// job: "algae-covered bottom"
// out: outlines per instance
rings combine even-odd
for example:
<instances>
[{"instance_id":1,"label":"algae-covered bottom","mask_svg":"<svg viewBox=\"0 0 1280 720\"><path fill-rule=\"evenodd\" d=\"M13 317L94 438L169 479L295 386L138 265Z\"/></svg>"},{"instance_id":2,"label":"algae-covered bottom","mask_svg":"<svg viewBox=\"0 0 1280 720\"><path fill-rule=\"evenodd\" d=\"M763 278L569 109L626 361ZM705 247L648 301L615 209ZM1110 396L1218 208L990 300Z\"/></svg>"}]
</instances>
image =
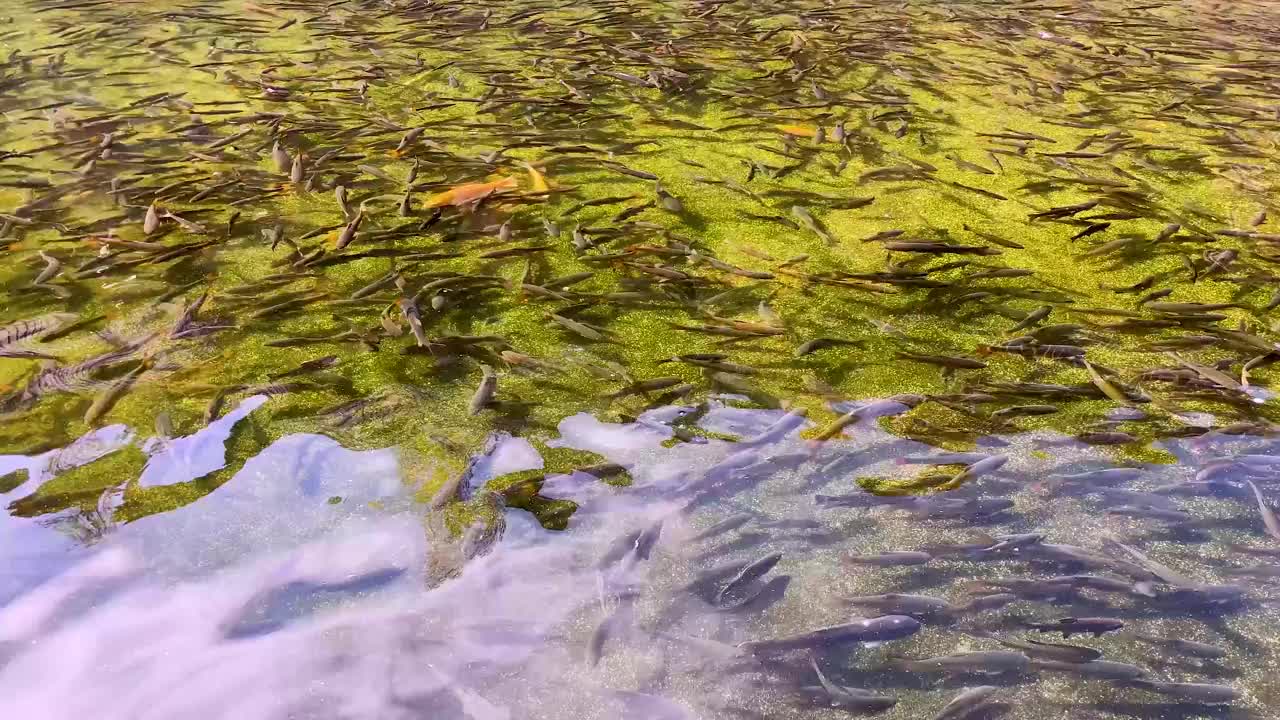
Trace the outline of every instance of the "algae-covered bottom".
<instances>
[{"instance_id":1,"label":"algae-covered bottom","mask_svg":"<svg viewBox=\"0 0 1280 720\"><path fill-rule=\"evenodd\" d=\"M707 421L728 408L787 417L779 434L821 456L869 426L955 455L926 468L857 468L836 493L800 492L785 515L813 515L813 494L838 507L960 513L1005 502L990 474L1089 444L1126 472L1160 463L1183 471L1170 447L1275 434L1279 234L1273 200L1280 112L1274 75L1280 12L1271 3L975 2L427 2L422 0L110 2L12 2L0 30L0 236L0 451L13 469L0 482L13 527L53 528L86 545L206 512L284 443L396 456L386 480L426 523L429 584L466 581L466 564L502 547L503 527L528 520L572 536L586 496L656 501L631 484L638 470L604 449L562 443L562 422L578 413L660 434L670 455L745 452L768 443L735 426ZM1125 487L1101 498L1126 516L1193 529L1200 516ZM333 493L322 500L330 512L380 512L386 499ZM1193 485L1188 492L1250 499L1250 488L1233 475L1226 487ZM288 478L327 472L325 454L301 453ZM1273 491L1266 473L1248 464L1263 507ZM989 446L1051 438L1023 455ZM1053 519L1087 525L1086 511ZM281 529L300 518L281 508Z\"/></svg>"}]
</instances>

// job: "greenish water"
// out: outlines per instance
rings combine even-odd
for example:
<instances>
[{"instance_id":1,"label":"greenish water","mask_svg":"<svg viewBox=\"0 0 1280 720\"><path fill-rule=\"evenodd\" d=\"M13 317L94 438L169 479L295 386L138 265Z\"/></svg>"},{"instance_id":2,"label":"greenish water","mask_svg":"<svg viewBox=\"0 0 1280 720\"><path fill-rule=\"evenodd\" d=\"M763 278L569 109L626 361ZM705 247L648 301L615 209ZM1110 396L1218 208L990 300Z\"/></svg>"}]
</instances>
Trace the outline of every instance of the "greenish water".
<instances>
[{"instance_id":1,"label":"greenish water","mask_svg":"<svg viewBox=\"0 0 1280 720\"><path fill-rule=\"evenodd\" d=\"M1099 517L1079 486L1034 484L1081 463L1143 469L1145 492L1237 452L1271 453L1280 248L1274 205L1277 10L1264 3L676 2L434 3L390 2L16 3L0 29L0 214L8 261L0 265L0 467L11 532L68 536L53 554L139 541L144 565L154 562L150 532L183 546L213 531L256 538L213 562L237 567L348 518L425 526L422 578L443 608L481 582L462 570L473 557L514 564L529 549L530 567L585 583L598 576L540 544L601 551L612 535L596 519L600 502L637 527L677 514L692 529L747 511L770 531L747 532L734 560L786 545L791 600L840 569L834 548L855 540L811 496L916 497L918 519L877 521L858 547L926 545L945 534L927 510L954 501L1012 498L1013 514L989 532L1044 532L1065 543ZM1244 465L1221 486L1189 485L1199 504L1150 535L1154 505L1101 515L1124 540L1227 562L1227 547L1261 532L1246 477L1273 495L1269 465ZM691 480L733 454L763 448L744 468L790 455L821 480L794 487L791 465L747 496ZM376 491L316 493L325 459L276 460L298 443L346 468L377 457ZM928 467L838 462L864 452L865 433L890 447L978 454ZM750 626L712 622L724 642L795 630L815 608L784 602ZM261 503L279 513L216 511L251 476L302 489ZM36 569L0 594L16 599L67 565L35 552L18 563ZM1135 699L1132 706L1064 710L1064 717L1185 716ZM659 545L675 574L717 562L676 540ZM577 614L585 601L580 591L548 613L548 629ZM1266 707L1267 683L1249 675L1246 707ZM913 718L938 697L925 692L892 711ZM787 547L789 521L827 529ZM964 470L984 454L1008 458L992 474ZM658 683L656 694L695 700L706 691ZM936 583L974 582L990 567L978 564ZM845 594L900 590L881 577ZM589 416L608 425L566 439ZM646 665L628 654L614 681ZM776 677L757 690L780 703ZM625 434L650 432L642 454ZM775 437L748 439L782 417ZM307 532L265 531L298 520ZM662 601L684 595L655 581ZM629 602L600 589L601 606Z\"/></svg>"}]
</instances>

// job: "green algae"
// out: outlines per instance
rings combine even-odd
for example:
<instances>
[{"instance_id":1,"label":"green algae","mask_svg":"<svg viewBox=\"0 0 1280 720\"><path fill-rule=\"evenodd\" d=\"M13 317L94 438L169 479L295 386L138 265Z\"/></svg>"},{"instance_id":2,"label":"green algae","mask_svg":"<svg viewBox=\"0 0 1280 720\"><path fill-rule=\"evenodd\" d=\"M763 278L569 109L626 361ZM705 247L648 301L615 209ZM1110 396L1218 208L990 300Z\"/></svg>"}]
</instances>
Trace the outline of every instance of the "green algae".
<instances>
[{"instance_id":1,"label":"green algae","mask_svg":"<svg viewBox=\"0 0 1280 720\"><path fill-rule=\"evenodd\" d=\"M151 515L177 509L193 502L213 491L229 480L243 467L244 463L262 451L275 439L265 428L249 417L237 423L232 429L225 446L225 461L222 467L189 481L154 487L142 487L136 483L129 483L125 487L122 504L114 511L114 518L121 522L129 522Z\"/></svg>"},{"instance_id":2,"label":"green algae","mask_svg":"<svg viewBox=\"0 0 1280 720\"><path fill-rule=\"evenodd\" d=\"M431 497L495 429L527 437L543 453L548 473L568 470L546 445L560 419L575 411L630 418L645 408L648 398L602 399L634 378L675 375L709 393L715 389L697 369L663 362L675 354L724 351L723 339L677 330L672 324L698 324L707 309L685 301L588 308L580 317L608 327L609 342L589 343L548 322L544 303L500 290L431 313L432 332L500 336L518 351L556 366L558 373L524 373L503 364L497 405L472 417L466 405L480 374L474 363L439 364L432 358L407 353L409 337L382 338L376 353L354 341L295 348L269 348L268 339L338 332L355 324L374 325L390 298L259 319L244 317L267 301L240 300L230 291L281 269L278 255L251 233L123 287L83 287L82 317L105 312L116 334L135 335L165 327L190 295L156 307L150 290L201 279L211 293L205 313L239 320L237 330L167 348L169 371L150 373L102 419L143 431L164 410L184 434L200 428L209 402L223 387L265 387L273 376L321 354L337 354L340 364L305 390L276 396L232 437L242 443L253 426L260 439L227 452L235 458L289 432L322 432L353 448L402 447L406 478L422 498ZM652 141L652 149L623 157L628 166L656 174L686 208L679 216L651 209L641 217L659 228L637 241L654 243L667 231L704 253L752 270L804 252L803 274L876 272L884 268L888 253L863 239L891 227L966 244L985 231L1021 244L977 265L1029 268L1034 277L983 282L1012 292L1057 288L1073 300L1054 310L1056 323L1091 319L1071 308L1116 304L1112 290L1150 276L1184 273L1179 252L1084 258L1090 243L1070 240L1073 228L1026 220L1031 210L1086 201L1097 193L1082 187L1023 190L1042 175L1014 157L998 175L974 177L949 161L952 156L989 164L973 136L1029 127L1059 148L1072 147L1091 132L1046 122L1045 106L1015 85L993 87L956 69L992 63L992 50L954 40L950 23L918 27L932 55L955 73L945 85L917 75L896 86L913 108L915 128L898 139L891 123L874 120L877 109L851 109L845 120L858 129L846 167L838 168L836 146L821 147L813 168L770 181L773 189L875 198L858 210L811 209L837 241L830 247L815 235L741 213L788 215L786 203L761 204L721 183L727 177L743 183L748 162L776 166L778 155L761 148L781 137L768 125L717 132L740 117L731 103L674 103L653 93L602 100L617 118L576 128L582 142L602 147L630 135ZM733 345L733 361L767 371L749 380L761 405L774 398L805 410L819 427L836 418L826 399L957 392L969 384L1026 379L1067 384L1088 383L1085 370L1011 355L987 354L988 368L948 375L895 358L900 350L965 354L1000 341L1015 321L1043 300L1013 295L979 307L952 306L946 292L855 291L781 274L769 283L725 276L723 286L740 288L741 298L714 310L723 316L755 321L755 304L765 299L787 323L788 335ZM461 63L407 74L393 82L372 82L357 115L430 128L429 136L459 155L476 156L508 144L503 129L473 130L467 124L493 119L465 103L424 111L423 99L483 93L494 66L531 81L519 35L496 28L466 41L485 58L485 71ZM1173 121L1134 116L1125 128L1136 142L1167 143L1171 134L1185 149L1153 152L1166 169L1128 165L1123 171L1173 211L1198 222L1240 222L1257 208L1260 197L1205 169L1203 139ZM606 196L651 196L647 185L534 148L513 148L509 158L543 163L553 187L573 188L532 206L481 209L469 224L482 227L509 215L521 221L517 241L533 240L541 218L591 227L608 224L618 208L591 207L565 218L569 206ZM99 386L51 395L0 429L0 450L25 454L63 445L88 430L82 415ZM932 404L880 425L893 432L949 449L970 449L977 438L1008 427ZM299 193L287 191L252 207L252 220L280 217L291 234L344 221L327 192ZM340 265L265 294L307 289L343 297L396 267L394 259L368 258ZM173 488L127 489L124 514L132 519L190 502L225 481L229 469ZM589 270L597 274L580 289L606 293L632 274L622 265L597 265L558 251L533 263L541 278ZM1088 351L1094 362L1128 375L1150 366L1154 357L1120 334L1097 330ZM1014 198L1002 203L937 182L859 183L865 171L912 160L932 163L938 180L960 182ZM1053 416L1018 420L1011 428L1079 433L1098 421L1106 403L1074 400ZM524 260L491 262L461 253L429 262L430 273L492 273L514 283L527 271ZM712 81L722 91L752 78L743 47L707 47L699 62L721 70ZM12 320L40 311L52 299L17 291L31 273L17 262L0 270L0 287L16 300L1 313ZM171 64L191 102L222 100L238 94L216 75ZM1177 301L1225 302L1239 299L1236 283L1211 278L1176 284ZM454 229L438 229L391 241L396 248L448 253L460 242ZM255 41L268 54L317 42L301 25ZM825 80L828 92L854 93L881 79L871 66ZM49 351L73 361L105 349L79 334L48 343ZM1146 445L1158 437L1156 426L1135 426L1143 443L1111 449L1122 457L1152 461L1167 457ZM1100 86L1078 83L1064 91L1053 114L1099 101ZM329 411L347 401L386 396L354 423L338 426ZM797 342L824 334L860 343L793 358ZM26 361L0 360L0 382L16 388L32 369ZM41 129L28 120L8 130L19 148L34 146ZM1168 218L1154 216L1131 220L1123 232L1154 236ZM57 234L33 231L12 246L26 258ZM368 161L401 178L409 163L391 154L372 153ZM795 108L778 113L800 124L831 121L830 112ZM90 196L74 212L86 220L110 211L105 198ZM433 68L455 59L451 50L420 49L420 67ZM782 11L765 24L788 31L801 25L800 15ZM426 170L428 193L464 180ZM1258 327L1256 314L1233 307L1226 323ZM101 101L134 99L143 89L101 90ZM548 18L590 20L590 13L563 7ZM145 239L135 222L117 227L122 239ZM1231 415L1232 410L1207 400L1187 407ZM1192 81L1210 81L1207 69L1177 68ZM200 222L220 226L228 213L215 207ZM167 205L180 214L209 207L174 200ZM298 144L322 145L322 134L297 132ZM939 280L959 282L972 267L937 274ZM27 47L49 40L38 19ZM757 67L782 72L789 64L767 57ZM148 69L145 59L118 61L122 70ZM87 489L100 487L94 471L77 476ZM1051 61L1036 59L1031 70L1052 75ZM283 83L314 68L279 71ZM1280 419L1270 403L1257 411L1264 419ZM175 26L152 32L157 39L177 37ZM1273 372L1263 367L1254 380L1265 385ZM1248 249L1226 237L1216 247ZM711 131L671 126L676 119ZM694 436L720 436L687 426ZM144 128L139 139L162 135ZM142 177L140 189L159 184ZM1201 360L1225 357L1211 350Z\"/></svg>"},{"instance_id":3,"label":"green algae","mask_svg":"<svg viewBox=\"0 0 1280 720\"><path fill-rule=\"evenodd\" d=\"M71 508L87 511L95 509L101 496L108 491L121 487L140 474L146 463L147 456L137 446L126 445L92 461L66 471L43 483L31 494L13 501L8 508L11 514L21 517L34 517Z\"/></svg>"}]
</instances>

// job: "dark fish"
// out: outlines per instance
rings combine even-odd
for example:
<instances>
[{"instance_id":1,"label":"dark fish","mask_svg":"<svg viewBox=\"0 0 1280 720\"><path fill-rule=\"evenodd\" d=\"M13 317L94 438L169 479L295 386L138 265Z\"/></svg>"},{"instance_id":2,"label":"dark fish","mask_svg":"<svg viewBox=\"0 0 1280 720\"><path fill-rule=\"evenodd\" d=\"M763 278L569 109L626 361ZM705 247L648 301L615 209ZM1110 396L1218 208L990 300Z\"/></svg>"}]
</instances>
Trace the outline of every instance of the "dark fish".
<instances>
[{"instance_id":1,"label":"dark fish","mask_svg":"<svg viewBox=\"0 0 1280 720\"><path fill-rule=\"evenodd\" d=\"M930 561L932 557L929 553L914 551L892 551L873 555L859 555L847 556L843 558L848 562L855 564L879 566L883 567L921 565Z\"/></svg>"},{"instance_id":2,"label":"dark fish","mask_svg":"<svg viewBox=\"0 0 1280 720\"><path fill-rule=\"evenodd\" d=\"M1031 658L1073 663L1091 662L1102 657L1101 651L1090 648L1067 644L1045 643L1033 640L1024 641L1008 640L996 638L1000 644L1022 652Z\"/></svg>"},{"instance_id":3,"label":"dark fish","mask_svg":"<svg viewBox=\"0 0 1280 720\"><path fill-rule=\"evenodd\" d=\"M726 583L717 594L715 598L715 604L722 605L729 598L737 594L773 569L782 558L782 553L773 553L747 565L735 576Z\"/></svg>"},{"instance_id":4,"label":"dark fish","mask_svg":"<svg viewBox=\"0 0 1280 720\"><path fill-rule=\"evenodd\" d=\"M904 669L919 672L942 672L992 674L1020 671L1028 667L1030 661L1028 657L1021 653L1005 651L975 651L955 655L934 657L920 660L902 661L897 664Z\"/></svg>"},{"instance_id":5,"label":"dark fish","mask_svg":"<svg viewBox=\"0 0 1280 720\"><path fill-rule=\"evenodd\" d=\"M1124 627L1125 623L1119 619L1109 618L1085 617L1087 618L1064 618L1051 623L1032 623L1027 626L1043 633L1060 632L1065 639L1074 634L1091 634L1096 638L1106 633L1116 631Z\"/></svg>"},{"instance_id":6,"label":"dark fish","mask_svg":"<svg viewBox=\"0 0 1280 720\"><path fill-rule=\"evenodd\" d=\"M1085 663L1067 662L1043 659L1036 659L1031 662L1032 669L1039 670L1051 670L1070 673L1086 677L1101 679L1133 681L1146 676L1146 671L1142 668L1131 664L1104 660L1097 660Z\"/></svg>"},{"instance_id":7,"label":"dark fish","mask_svg":"<svg viewBox=\"0 0 1280 720\"><path fill-rule=\"evenodd\" d=\"M1139 633L1135 633L1131 636L1138 641L1162 647L1178 654L1198 658L1216 660L1227 656L1227 651L1219 647L1212 645L1180 638L1162 638Z\"/></svg>"},{"instance_id":8,"label":"dark fish","mask_svg":"<svg viewBox=\"0 0 1280 720\"><path fill-rule=\"evenodd\" d=\"M1177 698L1185 701L1202 704L1223 704L1233 702L1241 698L1243 694L1238 690L1229 686L1205 683L1171 682L1144 680L1135 680L1129 685L1156 693Z\"/></svg>"},{"instance_id":9,"label":"dark fish","mask_svg":"<svg viewBox=\"0 0 1280 720\"><path fill-rule=\"evenodd\" d=\"M897 352L897 357L904 359L936 365L951 369L979 369L987 367L987 363L975 359L951 356L931 355L908 352Z\"/></svg>"},{"instance_id":10,"label":"dark fish","mask_svg":"<svg viewBox=\"0 0 1280 720\"><path fill-rule=\"evenodd\" d=\"M919 621L907 616L888 615L874 618L857 620L846 624L825 627L778 639L743 642L738 647L755 654L767 654L800 649L810 649L866 642L881 642L909 637L921 628Z\"/></svg>"},{"instance_id":11,"label":"dark fish","mask_svg":"<svg viewBox=\"0 0 1280 720\"><path fill-rule=\"evenodd\" d=\"M872 608L883 613L921 617L925 617L954 610L954 606L944 599L925 595L892 593L880 595L851 597L846 599L849 604Z\"/></svg>"},{"instance_id":12,"label":"dark fish","mask_svg":"<svg viewBox=\"0 0 1280 720\"><path fill-rule=\"evenodd\" d=\"M895 697L885 695L881 695L865 690L840 686L833 683L823 674L816 661L811 655L810 662L818 678L821 688L826 695L826 700L832 706L862 713L878 713L893 707L898 703Z\"/></svg>"},{"instance_id":13,"label":"dark fish","mask_svg":"<svg viewBox=\"0 0 1280 720\"><path fill-rule=\"evenodd\" d=\"M957 245L940 242L912 241L883 243L883 247L891 251L934 254L959 254L990 256L1002 254L1000 250L982 246L973 246Z\"/></svg>"}]
</instances>

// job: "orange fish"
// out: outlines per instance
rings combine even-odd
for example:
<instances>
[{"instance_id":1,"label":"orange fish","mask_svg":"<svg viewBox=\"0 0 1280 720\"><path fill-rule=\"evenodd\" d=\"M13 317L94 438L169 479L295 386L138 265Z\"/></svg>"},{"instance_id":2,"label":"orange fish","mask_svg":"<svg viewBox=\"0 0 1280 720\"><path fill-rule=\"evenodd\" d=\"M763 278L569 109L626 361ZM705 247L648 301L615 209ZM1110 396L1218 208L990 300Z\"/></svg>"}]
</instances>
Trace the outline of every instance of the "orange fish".
<instances>
[{"instance_id":1,"label":"orange fish","mask_svg":"<svg viewBox=\"0 0 1280 720\"><path fill-rule=\"evenodd\" d=\"M816 136L816 128L796 125L777 125L776 128L785 134L793 136L811 138Z\"/></svg>"},{"instance_id":2,"label":"orange fish","mask_svg":"<svg viewBox=\"0 0 1280 720\"><path fill-rule=\"evenodd\" d=\"M464 184L435 195L428 199L423 206L428 207L457 206L480 200L490 195L517 188L517 182L512 176L489 182Z\"/></svg>"}]
</instances>

